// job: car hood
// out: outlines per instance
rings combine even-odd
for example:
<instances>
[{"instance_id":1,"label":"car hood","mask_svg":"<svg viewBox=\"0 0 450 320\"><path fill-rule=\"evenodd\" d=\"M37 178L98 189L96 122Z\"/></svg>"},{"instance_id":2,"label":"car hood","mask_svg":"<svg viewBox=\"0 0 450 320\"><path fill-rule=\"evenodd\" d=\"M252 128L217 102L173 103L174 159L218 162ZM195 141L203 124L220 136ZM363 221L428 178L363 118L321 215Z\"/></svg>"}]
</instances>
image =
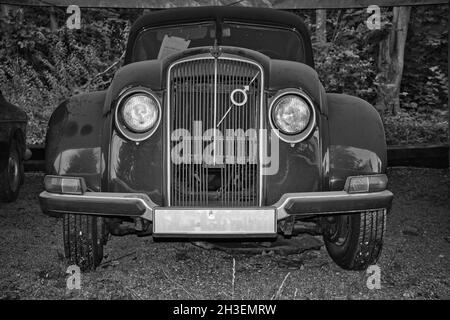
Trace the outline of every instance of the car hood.
<instances>
[{"instance_id":1,"label":"car hood","mask_svg":"<svg viewBox=\"0 0 450 320\"><path fill-rule=\"evenodd\" d=\"M265 55L252 50L241 48L224 46L220 48L221 53L240 57L255 61L263 67L265 74L265 89L268 93L288 88L300 88L305 91L318 106L321 111L324 111L324 98L325 93L315 70L309 66L303 63L292 61L271 59ZM113 107L116 100L124 90L134 86L141 86L146 87L156 92L160 92L166 89L166 77L168 68L173 62L199 55L211 54L211 47L200 47L186 50L180 53L158 60L149 60L132 63L125 65L116 73L108 91L108 95L104 110L105 113L109 112Z\"/></svg>"}]
</instances>

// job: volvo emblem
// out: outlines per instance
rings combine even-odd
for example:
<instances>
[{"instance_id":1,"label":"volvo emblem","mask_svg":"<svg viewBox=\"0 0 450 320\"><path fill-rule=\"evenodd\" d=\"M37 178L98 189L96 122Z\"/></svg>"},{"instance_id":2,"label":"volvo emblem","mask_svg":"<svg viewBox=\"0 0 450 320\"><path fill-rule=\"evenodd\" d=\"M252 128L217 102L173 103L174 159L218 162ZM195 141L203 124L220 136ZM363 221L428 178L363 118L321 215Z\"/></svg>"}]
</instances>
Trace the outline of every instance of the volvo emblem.
<instances>
[{"instance_id":1,"label":"volvo emblem","mask_svg":"<svg viewBox=\"0 0 450 320\"><path fill-rule=\"evenodd\" d=\"M216 126L218 128L219 126L223 121L231 110L233 106L237 107L241 107L245 105L247 103L248 99L248 92L250 91L250 87L252 84L257 78L259 74L259 70L252 79L248 85L244 85L242 89L238 88L235 89L231 92L230 97L232 104L225 113L221 119Z\"/></svg>"},{"instance_id":2,"label":"volvo emblem","mask_svg":"<svg viewBox=\"0 0 450 320\"><path fill-rule=\"evenodd\" d=\"M244 89L236 89L231 92L230 99L232 103L236 106L240 107L246 104L248 99L247 93L249 90L249 86L245 86Z\"/></svg>"}]
</instances>

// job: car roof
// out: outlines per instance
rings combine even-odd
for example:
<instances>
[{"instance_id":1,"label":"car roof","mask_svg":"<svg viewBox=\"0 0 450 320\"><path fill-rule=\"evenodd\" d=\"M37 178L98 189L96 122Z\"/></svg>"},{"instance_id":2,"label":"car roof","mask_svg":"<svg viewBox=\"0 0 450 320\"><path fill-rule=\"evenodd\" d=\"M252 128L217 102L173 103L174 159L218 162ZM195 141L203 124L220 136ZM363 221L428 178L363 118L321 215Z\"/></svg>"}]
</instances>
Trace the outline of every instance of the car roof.
<instances>
[{"instance_id":1,"label":"car roof","mask_svg":"<svg viewBox=\"0 0 450 320\"><path fill-rule=\"evenodd\" d=\"M137 19L131 28L127 45L127 51L125 57L125 64L130 63L132 59L132 53L133 45L139 33L142 29L159 26L170 25L181 23L187 23L207 21L215 21L230 20L234 21L277 26L280 27L295 28L300 34L304 40L306 64L313 65L313 59L309 31L302 19L298 16L289 12L266 8L244 7L218 6L204 6L202 7L176 8L155 11L144 15Z\"/></svg>"}]
</instances>

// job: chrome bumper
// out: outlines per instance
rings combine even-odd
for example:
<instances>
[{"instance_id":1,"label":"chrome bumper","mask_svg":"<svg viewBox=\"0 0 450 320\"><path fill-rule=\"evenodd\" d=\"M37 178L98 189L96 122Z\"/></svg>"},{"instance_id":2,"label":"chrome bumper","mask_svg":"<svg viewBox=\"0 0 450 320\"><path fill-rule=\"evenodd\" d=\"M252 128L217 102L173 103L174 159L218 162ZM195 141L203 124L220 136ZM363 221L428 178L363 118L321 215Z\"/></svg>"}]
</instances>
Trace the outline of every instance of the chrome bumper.
<instances>
[{"instance_id":1,"label":"chrome bumper","mask_svg":"<svg viewBox=\"0 0 450 320\"><path fill-rule=\"evenodd\" d=\"M44 191L39 196L41 207L44 213L51 215L68 214L82 214L102 216L117 216L140 217L150 221L154 220L155 210L170 212L192 210L226 210L230 211L251 210L251 208L199 208L161 207L152 202L148 195L135 193L121 193L87 192L81 195L60 194ZM301 217L358 212L369 210L384 209L389 209L394 195L388 190L378 192L360 193L352 194L342 191L299 193L285 194L278 202L271 206L255 208L253 210L275 210L277 222L293 215Z\"/></svg>"}]
</instances>

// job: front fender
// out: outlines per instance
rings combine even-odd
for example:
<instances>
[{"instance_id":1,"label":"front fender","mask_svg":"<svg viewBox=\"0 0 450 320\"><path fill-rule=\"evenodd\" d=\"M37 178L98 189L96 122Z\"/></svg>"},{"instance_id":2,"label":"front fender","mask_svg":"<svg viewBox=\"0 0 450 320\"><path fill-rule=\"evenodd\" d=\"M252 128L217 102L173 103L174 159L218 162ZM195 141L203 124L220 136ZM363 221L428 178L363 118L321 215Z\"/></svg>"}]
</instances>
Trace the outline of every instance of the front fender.
<instances>
[{"instance_id":1,"label":"front fender","mask_svg":"<svg viewBox=\"0 0 450 320\"><path fill-rule=\"evenodd\" d=\"M100 91L91 93L78 95L62 102L55 110L50 118L46 138L46 149L45 153L46 161L46 173L60 175L73 175L84 177L86 181L87 187L94 191L100 191L102 173L105 167L102 147L102 131L104 119L102 113L102 111L105 100L106 91Z\"/></svg>"},{"instance_id":2,"label":"front fender","mask_svg":"<svg viewBox=\"0 0 450 320\"><path fill-rule=\"evenodd\" d=\"M329 138L330 142L329 147L330 190L342 190L347 177L353 175L359 175L385 173L387 161L387 152L385 136L383 125L380 116L374 107L367 102L359 98L343 94L327 94L329 117Z\"/></svg>"},{"instance_id":3,"label":"front fender","mask_svg":"<svg viewBox=\"0 0 450 320\"><path fill-rule=\"evenodd\" d=\"M328 112L326 94L323 86L316 71L311 67L305 64L293 61L279 60L271 60L270 65L270 77L268 87L268 91L275 92L288 88L300 88L308 94L317 107L319 112L327 116Z\"/></svg>"}]
</instances>

